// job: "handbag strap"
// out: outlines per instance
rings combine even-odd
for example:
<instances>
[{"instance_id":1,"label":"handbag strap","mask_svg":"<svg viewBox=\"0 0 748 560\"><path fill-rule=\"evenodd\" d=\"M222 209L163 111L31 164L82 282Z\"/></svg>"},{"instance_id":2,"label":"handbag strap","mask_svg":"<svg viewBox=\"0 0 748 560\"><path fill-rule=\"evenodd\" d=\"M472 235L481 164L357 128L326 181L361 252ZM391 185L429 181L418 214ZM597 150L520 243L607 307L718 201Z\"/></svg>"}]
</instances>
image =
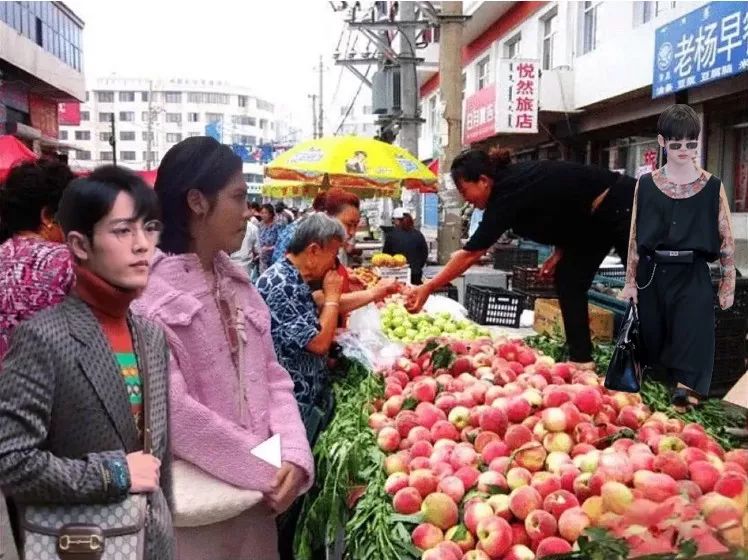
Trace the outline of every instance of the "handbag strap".
<instances>
[{"instance_id":1,"label":"handbag strap","mask_svg":"<svg viewBox=\"0 0 748 560\"><path fill-rule=\"evenodd\" d=\"M143 453L148 454L152 454L152 442L151 413L150 406L151 402L150 385L150 375L147 356L143 343L144 338L140 329L136 322L131 319L132 331L134 335L137 361L139 371L143 390Z\"/></svg>"}]
</instances>

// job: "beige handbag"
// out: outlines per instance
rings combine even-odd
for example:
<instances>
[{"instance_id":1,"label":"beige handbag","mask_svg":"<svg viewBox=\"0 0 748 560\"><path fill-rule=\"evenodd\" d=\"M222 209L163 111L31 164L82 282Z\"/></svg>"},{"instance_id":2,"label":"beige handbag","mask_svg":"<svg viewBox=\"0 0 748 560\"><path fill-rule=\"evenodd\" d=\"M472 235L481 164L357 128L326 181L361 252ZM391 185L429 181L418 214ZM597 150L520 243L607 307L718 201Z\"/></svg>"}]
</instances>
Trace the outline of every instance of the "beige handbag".
<instances>
[{"instance_id":1,"label":"beige handbag","mask_svg":"<svg viewBox=\"0 0 748 560\"><path fill-rule=\"evenodd\" d=\"M262 501L264 495L260 492L236 487L213 476L188 461L174 459L172 471L173 503L172 515L174 527L193 527L209 525L233 518ZM244 318L241 310L230 304L216 293L216 302L221 312L236 317L234 326L236 330L228 336L236 342L237 362L237 372L243 392L243 348L246 338L244 331Z\"/></svg>"}]
</instances>

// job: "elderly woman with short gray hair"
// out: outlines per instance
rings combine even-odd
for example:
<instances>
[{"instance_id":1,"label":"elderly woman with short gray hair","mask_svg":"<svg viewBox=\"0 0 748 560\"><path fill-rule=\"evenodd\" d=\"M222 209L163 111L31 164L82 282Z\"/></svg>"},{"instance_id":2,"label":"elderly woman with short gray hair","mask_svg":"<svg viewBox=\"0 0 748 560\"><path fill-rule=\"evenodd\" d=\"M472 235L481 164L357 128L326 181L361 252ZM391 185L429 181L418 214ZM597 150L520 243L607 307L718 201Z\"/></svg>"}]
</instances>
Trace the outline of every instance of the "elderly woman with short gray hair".
<instances>
[{"instance_id":1,"label":"elderly woman with short gray hair","mask_svg":"<svg viewBox=\"0 0 748 560\"><path fill-rule=\"evenodd\" d=\"M334 337L338 319L342 284L342 279L335 269L336 256L346 236L342 223L323 214L315 214L301 221L288 247L286 256L272 266L258 279L257 289L270 309L272 336L279 362L288 370L294 382L294 390L309 439L312 445L331 407L326 358ZM309 283L322 281L324 300L320 311L314 299Z\"/></svg>"}]
</instances>

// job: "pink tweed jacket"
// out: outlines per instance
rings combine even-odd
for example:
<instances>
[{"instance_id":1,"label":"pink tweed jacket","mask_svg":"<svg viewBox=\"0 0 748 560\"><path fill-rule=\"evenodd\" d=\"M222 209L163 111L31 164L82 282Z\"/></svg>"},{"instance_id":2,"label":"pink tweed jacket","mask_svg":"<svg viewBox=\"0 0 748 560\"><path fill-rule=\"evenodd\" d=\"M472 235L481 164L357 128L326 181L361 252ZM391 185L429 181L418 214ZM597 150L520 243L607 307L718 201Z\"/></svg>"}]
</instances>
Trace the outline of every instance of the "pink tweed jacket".
<instances>
[{"instance_id":1,"label":"pink tweed jacket","mask_svg":"<svg viewBox=\"0 0 748 560\"><path fill-rule=\"evenodd\" d=\"M239 487L267 492L276 472L275 468L250 454L250 449L275 434L281 435L282 459L301 467L308 475L307 491L313 481L314 469L312 456L293 391L293 384L288 372L278 364L271 339L269 310L244 273L223 252L216 257L214 267L221 293L233 299L244 318L245 341L243 356L244 379L238 378L216 300L196 255L190 254L171 256L158 252L153 262L149 284L142 297L132 305L135 312L158 323L164 328L172 354L170 377L170 410L172 450L176 456L196 465L216 477Z\"/></svg>"}]
</instances>

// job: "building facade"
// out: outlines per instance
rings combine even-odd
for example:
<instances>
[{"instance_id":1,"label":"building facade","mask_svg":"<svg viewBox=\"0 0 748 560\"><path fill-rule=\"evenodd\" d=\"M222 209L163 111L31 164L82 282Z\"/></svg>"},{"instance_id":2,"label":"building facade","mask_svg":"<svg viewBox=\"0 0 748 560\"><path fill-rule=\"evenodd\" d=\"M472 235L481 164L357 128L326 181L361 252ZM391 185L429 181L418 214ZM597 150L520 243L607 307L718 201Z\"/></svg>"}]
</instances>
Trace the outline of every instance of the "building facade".
<instances>
[{"instance_id":1,"label":"building facade","mask_svg":"<svg viewBox=\"0 0 748 560\"><path fill-rule=\"evenodd\" d=\"M734 227L739 247L739 267L748 268L748 2L655 1L583 2L465 2L465 11L469 16L501 3L504 10L477 35L468 35L463 46L463 126L478 134L464 134L466 147L500 145L512 149L517 159L566 159L599 165L638 176L661 164L664 158L656 142L656 124L659 114L672 103L690 103L703 120L699 163L723 179L734 213ZM502 73L507 60L530 61L540 69L535 112L537 133L503 133L493 126L506 116L498 95L493 102L488 88L506 88L506 75ZM443 126L438 90L439 74L433 69L422 72L421 107L426 120L420 139L421 158L434 158Z\"/></svg>"},{"instance_id":2,"label":"building facade","mask_svg":"<svg viewBox=\"0 0 748 560\"><path fill-rule=\"evenodd\" d=\"M78 148L70 153L70 163L76 168L87 169L113 162L137 170L156 169L161 159L171 146L188 137L208 135L232 147L244 161L243 170L250 194L260 194L260 186L263 181L263 162L272 157L273 146L278 142L286 142L290 130L274 104L257 96L246 88L215 80L122 78L113 76L98 79L90 85L80 109L80 124L60 127L60 140L72 143Z\"/></svg>"},{"instance_id":3,"label":"building facade","mask_svg":"<svg viewBox=\"0 0 748 560\"><path fill-rule=\"evenodd\" d=\"M64 2L0 2L0 134L13 134L32 147L39 153L46 152L55 153L65 146L58 143L59 121L59 104L82 101L85 95L85 84L81 38L84 23Z\"/></svg>"}]
</instances>

